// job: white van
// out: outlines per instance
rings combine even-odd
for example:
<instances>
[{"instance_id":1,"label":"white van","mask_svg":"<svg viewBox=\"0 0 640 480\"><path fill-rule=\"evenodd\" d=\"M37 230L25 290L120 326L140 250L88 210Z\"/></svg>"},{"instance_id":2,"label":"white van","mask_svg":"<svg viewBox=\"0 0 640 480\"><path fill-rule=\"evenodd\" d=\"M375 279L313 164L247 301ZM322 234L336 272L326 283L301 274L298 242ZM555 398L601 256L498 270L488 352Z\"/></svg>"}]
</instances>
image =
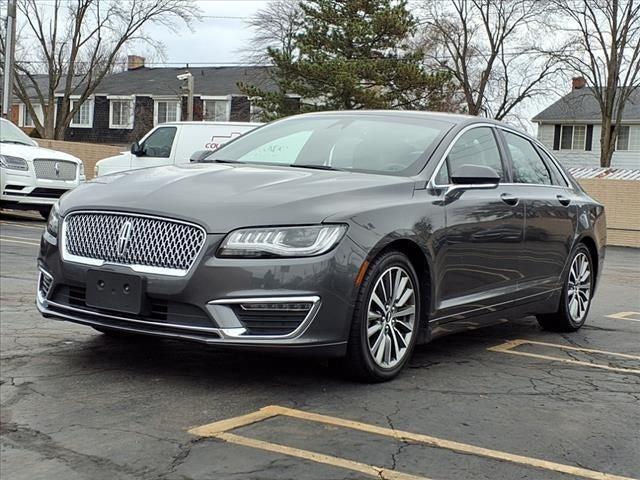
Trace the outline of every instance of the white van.
<instances>
[{"instance_id":1,"label":"white van","mask_svg":"<svg viewBox=\"0 0 640 480\"><path fill-rule=\"evenodd\" d=\"M119 155L100 160L95 167L95 176L143 168L182 163L189 163L192 154L198 151L207 150L215 150L225 143L261 125L260 123L237 122L173 122L160 124L147 133L140 141L133 144L130 152L124 152Z\"/></svg>"}]
</instances>

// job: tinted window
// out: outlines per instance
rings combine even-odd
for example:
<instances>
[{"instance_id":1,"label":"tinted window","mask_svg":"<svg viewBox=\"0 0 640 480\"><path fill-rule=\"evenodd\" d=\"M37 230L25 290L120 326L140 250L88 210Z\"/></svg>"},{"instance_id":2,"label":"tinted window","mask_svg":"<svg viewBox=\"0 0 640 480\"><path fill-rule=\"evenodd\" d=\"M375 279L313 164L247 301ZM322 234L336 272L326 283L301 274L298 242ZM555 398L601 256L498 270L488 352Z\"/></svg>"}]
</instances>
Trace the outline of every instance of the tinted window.
<instances>
[{"instance_id":1,"label":"tinted window","mask_svg":"<svg viewBox=\"0 0 640 480\"><path fill-rule=\"evenodd\" d=\"M496 171L500 176L501 180L504 180L503 166L495 137L491 129L486 127L480 127L471 129L462 135L456 142L450 152L447 159L448 165L448 172L455 173L457 169L464 165L477 165L490 167ZM444 182L445 174L443 167L435 178L438 184L448 183L448 178Z\"/></svg>"},{"instance_id":2,"label":"tinted window","mask_svg":"<svg viewBox=\"0 0 640 480\"><path fill-rule=\"evenodd\" d=\"M423 156L452 125L447 122L423 118L386 117L377 115L339 115L320 115L294 118L273 123L249 133L213 153L207 160L230 160L251 163L262 163L288 165L308 165L333 167L339 169L363 171L375 173L408 174L417 173L422 166Z\"/></svg>"},{"instance_id":3,"label":"tinted window","mask_svg":"<svg viewBox=\"0 0 640 480\"><path fill-rule=\"evenodd\" d=\"M542 155L546 161L547 166L552 173L553 177L553 184L563 186L568 186L567 182L564 177L560 169L550 156L545 152L541 150Z\"/></svg>"},{"instance_id":4,"label":"tinted window","mask_svg":"<svg viewBox=\"0 0 640 480\"><path fill-rule=\"evenodd\" d=\"M552 178L550 173L542 159L538 154L533 145L525 138L508 132L504 132L505 139L512 159L513 167L513 175L515 183L539 184L552 185Z\"/></svg>"},{"instance_id":5,"label":"tinted window","mask_svg":"<svg viewBox=\"0 0 640 480\"><path fill-rule=\"evenodd\" d=\"M153 157L166 158L170 156L173 143L176 133L176 127L163 127L157 129L148 136L145 140L142 147L145 156Z\"/></svg>"}]
</instances>

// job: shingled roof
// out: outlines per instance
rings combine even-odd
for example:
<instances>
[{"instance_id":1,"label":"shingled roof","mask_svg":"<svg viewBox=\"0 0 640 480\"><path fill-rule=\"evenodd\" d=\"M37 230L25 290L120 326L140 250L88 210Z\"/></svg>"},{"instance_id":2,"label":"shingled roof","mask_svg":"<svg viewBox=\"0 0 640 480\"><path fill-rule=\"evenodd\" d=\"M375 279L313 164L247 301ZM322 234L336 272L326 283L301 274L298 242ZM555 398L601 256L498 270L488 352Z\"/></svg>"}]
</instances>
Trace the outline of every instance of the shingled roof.
<instances>
[{"instance_id":1,"label":"shingled roof","mask_svg":"<svg viewBox=\"0 0 640 480\"><path fill-rule=\"evenodd\" d=\"M555 121L564 122L600 123L601 114L599 106L591 87L585 87L583 88L575 89L557 101L534 117L532 121L540 123L546 123ZM625 106L623 113L623 121L640 122L640 89L636 89L631 95Z\"/></svg>"},{"instance_id":2,"label":"shingled roof","mask_svg":"<svg viewBox=\"0 0 640 480\"><path fill-rule=\"evenodd\" d=\"M227 66L225 67L164 68L154 68L144 67L113 74L106 76L95 91L95 95L135 95L172 96L180 94L181 81L175 77L188 71L194 75L194 95L199 96L212 96L234 94L240 93L236 83L241 82L260 85L264 88L270 89L272 83L269 79L269 67L249 66Z\"/></svg>"}]
</instances>

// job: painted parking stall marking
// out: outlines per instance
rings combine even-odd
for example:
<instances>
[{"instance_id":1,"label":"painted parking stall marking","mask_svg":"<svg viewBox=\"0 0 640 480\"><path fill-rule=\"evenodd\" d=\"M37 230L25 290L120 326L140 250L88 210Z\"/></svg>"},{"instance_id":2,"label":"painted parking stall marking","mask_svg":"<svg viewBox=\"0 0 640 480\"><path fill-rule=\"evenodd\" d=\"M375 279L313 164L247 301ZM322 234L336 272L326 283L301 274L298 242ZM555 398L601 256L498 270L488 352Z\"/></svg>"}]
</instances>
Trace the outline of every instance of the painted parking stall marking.
<instances>
[{"instance_id":1,"label":"painted parking stall marking","mask_svg":"<svg viewBox=\"0 0 640 480\"><path fill-rule=\"evenodd\" d=\"M25 228L26 229L42 231L44 230L44 226L38 226L30 224L26 224L13 222L4 221L0 221L0 225L11 227Z\"/></svg>"},{"instance_id":2,"label":"painted parking stall marking","mask_svg":"<svg viewBox=\"0 0 640 480\"><path fill-rule=\"evenodd\" d=\"M39 246L39 242L34 241L34 239L30 238L18 237L1 235L0 237L0 241L5 242L19 244L24 244L28 245Z\"/></svg>"},{"instance_id":3,"label":"painted parking stall marking","mask_svg":"<svg viewBox=\"0 0 640 480\"><path fill-rule=\"evenodd\" d=\"M612 318L613 319L630 321L635 322L640 322L640 312L630 311L626 312L621 312L605 316L608 318Z\"/></svg>"},{"instance_id":4,"label":"painted parking stall marking","mask_svg":"<svg viewBox=\"0 0 640 480\"><path fill-rule=\"evenodd\" d=\"M568 345L557 344L521 339L516 339L487 349L490 351L533 358L582 366L630 374L640 374L640 369L612 366L608 364L596 363L572 359L553 355L549 355L519 350L517 348L523 346L538 346L561 350L561 351L578 352L589 354L599 354L611 357L618 360L625 360L640 361L640 356L600 350L577 347Z\"/></svg>"},{"instance_id":5,"label":"painted parking stall marking","mask_svg":"<svg viewBox=\"0 0 640 480\"><path fill-rule=\"evenodd\" d=\"M472 455L575 476L582 478L601 480L634 480L631 478L544 460L476 446L426 435L388 428L321 414L278 406L267 406L255 412L193 428L188 432L199 437L214 438L238 445L289 456L359 472L370 476L387 480L426 480L426 477L400 472L341 458L279 444L257 440L231 433L235 429L280 416L309 421L389 437L399 441L410 442L453 451L460 454Z\"/></svg>"}]
</instances>

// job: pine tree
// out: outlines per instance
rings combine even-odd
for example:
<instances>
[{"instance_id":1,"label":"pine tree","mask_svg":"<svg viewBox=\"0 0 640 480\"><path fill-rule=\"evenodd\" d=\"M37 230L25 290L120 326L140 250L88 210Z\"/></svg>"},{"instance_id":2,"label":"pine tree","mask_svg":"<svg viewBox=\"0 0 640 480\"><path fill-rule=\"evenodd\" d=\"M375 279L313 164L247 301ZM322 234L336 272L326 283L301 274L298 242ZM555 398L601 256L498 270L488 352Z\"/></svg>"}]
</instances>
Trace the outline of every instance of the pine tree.
<instances>
[{"instance_id":1,"label":"pine tree","mask_svg":"<svg viewBox=\"0 0 640 480\"><path fill-rule=\"evenodd\" d=\"M410 49L408 43L418 23L408 10L406 0L308 0L300 4L304 16L302 29L296 40L296 55L269 48L268 53L273 63L273 79L278 90L270 92L255 86L241 85L243 92L253 98L255 103L267 112L267 119L291 114L291 101L286 94L296 94L302 97L302 111L326 110L381 109L405 109L428 108L440 104L451 81L449 74L438 72L432 73L424 71L421 54Z\"/></svg>"}]
</instances>

